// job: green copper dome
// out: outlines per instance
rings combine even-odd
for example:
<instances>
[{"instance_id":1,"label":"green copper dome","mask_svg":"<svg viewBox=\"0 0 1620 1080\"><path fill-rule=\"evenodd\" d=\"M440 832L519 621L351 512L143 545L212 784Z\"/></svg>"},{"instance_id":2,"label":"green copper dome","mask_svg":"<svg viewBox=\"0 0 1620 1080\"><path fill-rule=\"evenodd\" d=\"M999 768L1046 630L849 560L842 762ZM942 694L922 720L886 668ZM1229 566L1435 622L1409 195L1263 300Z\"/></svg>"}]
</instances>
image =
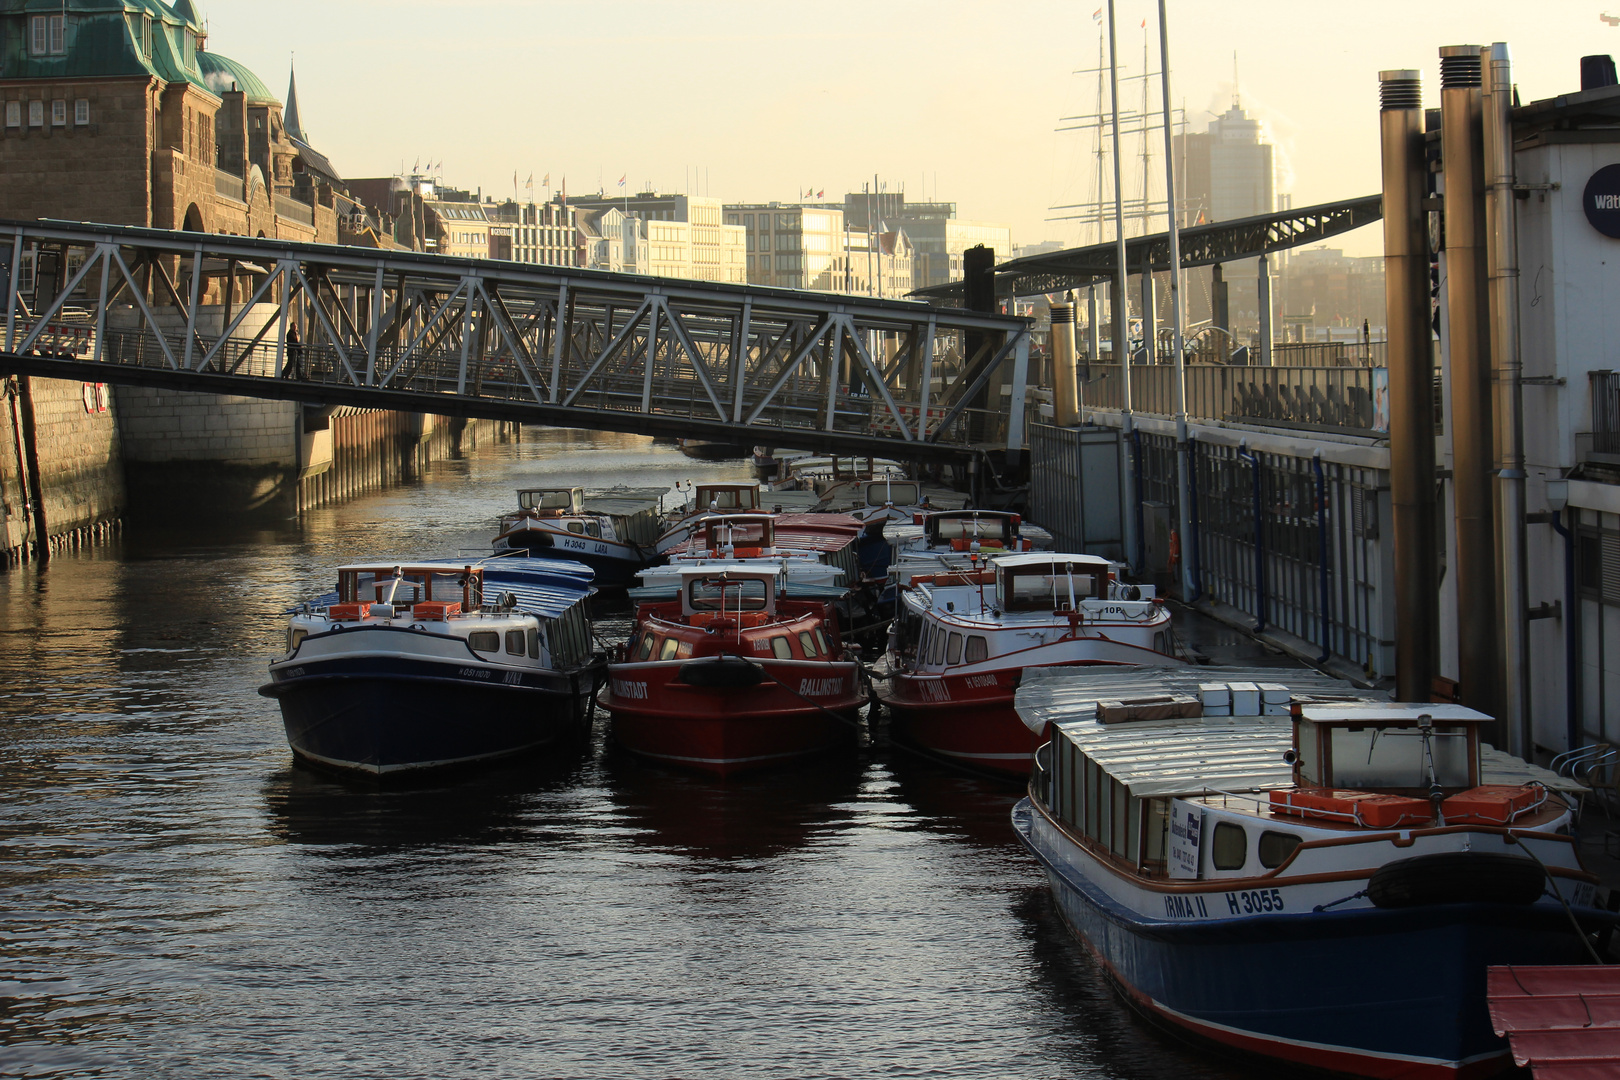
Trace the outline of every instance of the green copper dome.
<instances>
[{"instance_id":1,"label":"green copper dome","mask_svg":"<svg viewBox=\"0 0 1620 1080\"><path fill-rule=\"evenodd\" d=\"M208 51L199 51L196 55L197 65L208 88L218 97L234 88L244 92L248 104L280 104L279 100L255 74L245 66L220 54Z\"/></svg>"}]
</instances>

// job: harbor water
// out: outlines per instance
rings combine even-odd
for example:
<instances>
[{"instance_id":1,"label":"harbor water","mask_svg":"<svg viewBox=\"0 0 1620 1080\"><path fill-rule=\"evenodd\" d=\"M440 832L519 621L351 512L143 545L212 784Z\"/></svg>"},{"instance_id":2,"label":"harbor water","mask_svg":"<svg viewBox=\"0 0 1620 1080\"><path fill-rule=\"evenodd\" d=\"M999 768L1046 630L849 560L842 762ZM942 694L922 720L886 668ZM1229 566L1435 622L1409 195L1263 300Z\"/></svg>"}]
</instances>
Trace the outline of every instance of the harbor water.
<instances>
[{"instance_id":1,"label":"harbor water","mask_svg":"<svg viewBox=\"0 0 1620 1080\"><path fill-rule=\"evenodd\" d=\"M645 765L612 750L602 715L591 744L560 760L534 760L479 775L382 790L294 766L275 704L256 693L284 639L287 608L331 587L335 565L359 559L483 552L518 486L660 486L687 479L749 479L746 463L700 463L636 437L530 429L523 440L437 464L421 483L308 514L283 526L128 531L118 543L0 575L0 913L0 1075L43 1077L901 1077L1228 1078L1246 1074L1172 1042L1130 1017L1057 917L1037 865L1018 848L1007 819L1017 788L957 775L876 741L854 753L788 771L722 782ZM626 631L627 613L609 610L598 623L606 637Z\"/></svg>"}]
</instances>

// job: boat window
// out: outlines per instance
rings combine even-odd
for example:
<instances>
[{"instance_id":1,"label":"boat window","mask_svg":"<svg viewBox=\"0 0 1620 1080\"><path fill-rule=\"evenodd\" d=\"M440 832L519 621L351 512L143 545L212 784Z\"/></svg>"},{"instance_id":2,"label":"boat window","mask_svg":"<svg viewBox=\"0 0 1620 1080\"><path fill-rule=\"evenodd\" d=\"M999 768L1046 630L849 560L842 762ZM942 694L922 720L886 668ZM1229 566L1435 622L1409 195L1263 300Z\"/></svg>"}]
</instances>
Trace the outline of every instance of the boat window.
<instances>
[{"instance_id":1,"label":"boat window","mask_svg":"<svg viewBox=\"0 0 1620 1080\"><path fill-rule=\"evenodd\" d=\"M600 538L601 532L599 523L595 521L589 521L585 523L585 530L588 535L594 538Z\"/></svg>"},{"instance_id":2,"label":"boat window","mask_svg":"<svg viewBox=\"0 0 1620 1080\"><path fill-rule=\"evenodd\" d=\"M788 638L784 634L770 638L773 654L780 659L788 659L792 657L791 645Z\"/></svg>"},{"instance_id":3,"label":"boat window","mask_svg":"<svg viewBox=\"0 0 1620 1080\"><path fill-rule=\"evenodd\" d=\"M1084 760L1084 826L1086 835L1095 840L1099 834L1099 825L1100 813L1098 799L1101 775L1100 768L1087 756Z\"/></svg>"},{"instance_id":4,"label":"boat window","mask_svg":"<svg viewBox=\"0 0 1620 1080\"><path fill-rule=\"evenodd\" d=\"M507 654L520 656L524 655L526 647L522 630L514 630L505 632L505 650Z\"/></svg>"},{"instance_id":5,"label":"boat window","mask_svg":"<svg viewBox=\"0 0 1620 1080\"><path fill-rule=\"evenodd\" d=\"M648 660L654 645L655 637L651 633L647 633L642 636L636 655L636 660Z\"/></svg>"},{"instance_id":6,"label":"boat window","mask_svg":"<svg viewBox=\"0 0 1620 1080\"><path fill-rule=\"evenodd\" d=\"M830 650L827 639L822 629L818 627L814 632L820 654L825 655L830 655Z\"/></svg>"},{"instance_id":7,"label":"boat window","mask_svg":"<svg viewBox=\"0 0 1620 1080\"><path fill-rule=\"evenodd\" d=\"M818 655L818 651L815 642L809 632L800 632L798 636L803 654L807 657L812 658Z\"/></svg>"},{"instance_id":8,"label":"boat window","mask_svg":"<svg viewBox=\"0 0 1620 1080\"><path fill-rule=\"evenodd\" d=\"M1142 853L1143 862L1149 864L1163 864L1166 860L1166 844L1169 821L1169 801L1162 798L1145 800L1146 831Z\"/></svg>"},{"instance_id":9,"label":"boat window","mask_svg":"<svg viewBox=\"0 0 1620 1080\"><path fill-rule=\"evenodd\" d=\"M1302 842L1300 837L1296 835L1272 831L1262 831L1258 844L1258 854L1261 865L1268 869L1279 867Z\"/></svg>"},{"instance_id":10,"label":"boat window","mask_svg":"<svg viewBox=\"0 0 1620 1080\"><path fill-rule=\"evenodd\" d=\"M1314 786L1320 782L1319 741L1319 730L1314 723L1299 722L1293 725L1296 734L1299 757L1300 778L1303 783Z\"/></svg>"},{"instance_id":11,"label":"boat window","mask_svg":"<svg viewBox=\"0 0 1620 1080\"><path fill-rule=\"evenodd\" d=\"M728 580L724 578L694 579L688 587L689 602L693 611L756 611L766 609L768 581L761 579Z\"/></svg>"},{"instance_id":12,"label":"boat window","mask_svg":"<svg viewBox=\"0 0 1620 1080\"><path fill-rule=\"evenodd\" d=\"M1211 851L1212 864L1216 870L1230 871L1242 869L1247 861L1247 839L1246 832L1242 826L1228 822L1218 822L1214 828Z\"/></svg>"},{"instance_id":13,"label":"boat window","mask_svg":"<svg viewBox=\"0 0 1620 1080\"><path fill-rule=\"evenodd\" d=\"M1113 834L1110 847L1115 854L1134 859L1138 822L1130 812L1129 800L1126 788L1111 776L1110 783L1113 804L1112 811Z\"/></svg>"},{"instance_id":14,"label":"boat window","mask_svg":"<svg viewBox=\"0 0 1620 1080\"><path fill-rule=\"evenodd\" d=\"M890 503L900 506L916 505L920 500L920 486L913 482L886 482L868 484L866 492L866 503L870 506L879 506Z\"/></svg>"},{"instance_id":15,"label":"boat window","mask_svg":"<svg viewBox=\"0 0 1620 1080\"><path fill-rule=\"evenodd\" d=\"M984 661L988 658L987 638L977 635L972 635L967 638L964 657L966 663L972 664Z\"/></svg>"},{"instance_id":16,"label":"boat window","mask_svg":"<svg viewBox=\"0 0 1620 1080\"><path fill-rule=\"evenodd\" d=\"M936 665L943 665L945 658L945 654L947 634L942 628L936 628L932 649L932 663Z\"/></svg>"},{"instance_id":17,"label":"boat window","mask_svg":"<svg viewBox=\"0 0 1620 1080\"><path fill-rule=\"evenodd\" d=\"M501 648L501 635L494 631L478 631L470 634L467 639L469 646L474 652L497 654Z\"/></svg>"},{"instance_id":18,"label":"boat window","mask_svg":"<svg viewBox=\"0 0 1620 1080\"><path fill-rule=\"evenodd\" d=\"M1416 728L1383 728L1370 726L1363 727L1329 727L1332 775L1326 782L1338 787L1363 788L1428 787L1428 779L1423 740ZM1470 741L1460 727L1445 728L1436 726L1437 737L1429 739L1437 778L1443 787L1467 787L1472 785L1468 748Z\"/></svg>"},{"instance_id":19,"label":"boat window","mask_svg":"<svg viewBox=\"0 0 1620 1080\"><path fill-rule=\"evenodd\" d=\"M663 640L659 655L659 660L669 660L675 658L680 642L678 638L670 637Z\"/></svg>"},{"instance_id":20,"label":"boat window","mask_svg":"<svg viewBox=\"0 0 1620 1080\"><path fill-rule=\"evenodd\" d=\"M531 659L539 659L540 655L539 642L539 634L537 628L529 628L526 632L527 655Z\"/></svg>"},{"instance_id":21,"label":"boat window","mask_svg":"<svg viewBox=\"0 0 1620 1080\"><path fill-rule=\"evenodd\" d=\"M304 629L289 629L288 653L294 651L299 645L308 635L308 631Z\"/></svg>"},{"instance_id":22,"label":"boat window","mask_svg":"<svg viewBox=\"0 0 1620 1080\"><path fill-rule=\"evenodd\" d=\"M961 662L963 643L963 635L957 632L951 632L949 636L946 662L952 666Z\"/></svg>"},{"instance_id":23,"label":"boat window","mask_svg":"<svg viewBox=\"0 0 1620 1080\"><path fill-rule=\"evenodd\" d=\"M567 529L570 533L579 534L584 534L584 523L577 521L571 521L567 523Z\"/></svg>"},{"instance_id":24,"label":"boat window","mask_svg":"<svg viewBox=\"0 0 1620 1080\"><path fill-rule=\"evenodd\" d=\"M519 491L520 509L559 510L571 508L572 493L569 489L562 491Z\"/></svg>"}]
</instances>

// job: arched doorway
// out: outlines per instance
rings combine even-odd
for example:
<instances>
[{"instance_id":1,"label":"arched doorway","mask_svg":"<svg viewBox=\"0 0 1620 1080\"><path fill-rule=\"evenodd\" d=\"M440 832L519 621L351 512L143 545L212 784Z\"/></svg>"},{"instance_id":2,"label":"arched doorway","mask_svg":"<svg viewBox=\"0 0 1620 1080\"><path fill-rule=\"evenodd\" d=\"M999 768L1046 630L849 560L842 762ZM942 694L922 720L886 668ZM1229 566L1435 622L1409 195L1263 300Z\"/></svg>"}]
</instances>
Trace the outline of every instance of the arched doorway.
<instances>
[{"instance_id":1,"label":"arched doorway","mask_svg":"<svg viewBox=\"0 0 1620 1080\"><path fill-rule=\"evenodd\" d=\"M189 232L206 232L207 230L204 224L202 213L197 205L193 203L188 208L185 214L182 229Z\"/></svg>"}]
</instances>

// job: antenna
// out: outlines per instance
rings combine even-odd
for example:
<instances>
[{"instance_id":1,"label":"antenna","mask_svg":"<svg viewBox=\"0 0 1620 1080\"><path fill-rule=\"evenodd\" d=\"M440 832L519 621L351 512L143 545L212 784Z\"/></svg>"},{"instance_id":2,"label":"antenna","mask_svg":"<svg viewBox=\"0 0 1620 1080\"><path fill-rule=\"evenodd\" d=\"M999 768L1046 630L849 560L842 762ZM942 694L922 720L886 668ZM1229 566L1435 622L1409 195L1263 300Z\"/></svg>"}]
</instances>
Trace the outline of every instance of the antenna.
<instances>
[{"instance_id":1,"label":"antenna","mask_svg":"<svg viewBox=\"0 0 1620 1080\"><path fill-rule=\"evenodd\" d=\"M1238 54L1234 49L1233 56L1233 109L1240 109Z\"/></svg>"}]
</instances>

